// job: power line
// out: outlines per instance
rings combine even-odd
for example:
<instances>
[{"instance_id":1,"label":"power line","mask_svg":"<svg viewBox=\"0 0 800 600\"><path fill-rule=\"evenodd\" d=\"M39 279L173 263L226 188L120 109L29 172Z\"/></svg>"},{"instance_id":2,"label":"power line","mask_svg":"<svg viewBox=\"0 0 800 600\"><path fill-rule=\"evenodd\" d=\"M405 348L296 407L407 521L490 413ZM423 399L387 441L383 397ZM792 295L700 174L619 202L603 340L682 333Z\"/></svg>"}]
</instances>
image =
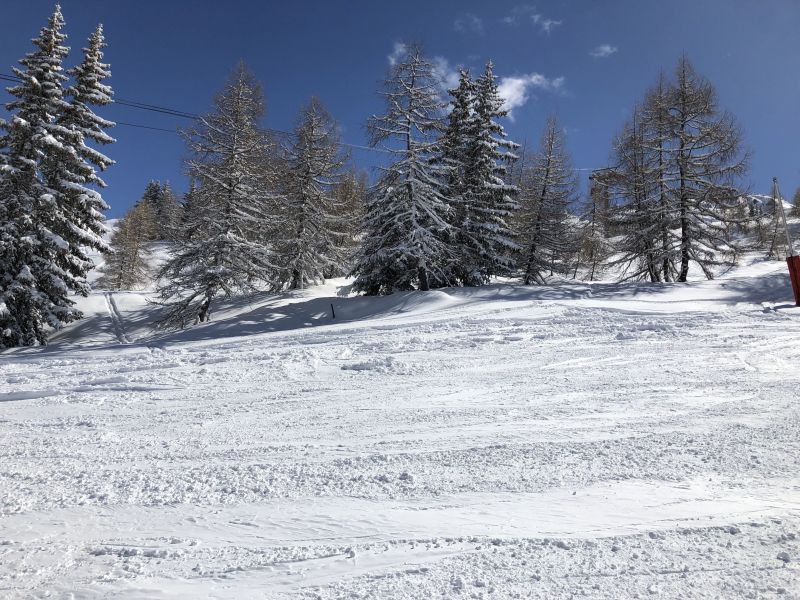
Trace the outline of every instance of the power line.
<instances>
[{"instance_id":1,"label":"power line","mask_svg":"<svg viewBox=\"0 0 800 600\"><path fill-rule=\"evenodd\" d=\"M194 119L200 118L196 115L163 107L121 99L115 99L113 103L149 111L180 117ZM177 130L157 127L121 121L115 121L116 125L166 132L175 134ZM16 76L0 73L0 80L8 81L14 83L20 83L22 80Z\"/></svg>"},{"instance_id":2,"label":"power line","mask_svg":"<svg viewBox=\"0 0 800 600\"><path fill-rule=\"evenodd\" d=\"M197 114L189 112L157 105L119 98L114 98L113 103L123 106L196 121L201 120L201 116ZM339 142L343 146L354 149L387 154L393 154L392 150L343 142ZM177 128L173 130L145 125L116 121L116 124L130 127L178 134ZM21 82L21 79L13 75L0 73L0 80L3 80L17 83ZM264 128L265 130L274 134L289 136L293 135L291 132L273 128ZM594 171L599 169L591 168L578 168L574 171Z\"/></svg>"},{"instance_id":3,"label":"power line","mask_svg":"<svg viewBox=\"0 0 800 600\"><path fill-rule=\"evenodd\" d=\"M196 114L184 111L122 98L114 98L112 103L128 107L155 112L188 119L199 120L200 116ZM18 77L0 72L0 79L19 84L22 80Z\"/></svg>"},{"instance_id":4,"label":"power line","mask_svg":"<svg viewBox=\"0 0 800 600\"><path fill-rule=\"evenodd\" d=\"M116 104L128 107L155 112L177 117L195 120L199 120L199 116L193 114L166 108L126 100L117 98L112 101Z\"/></svg>"},{"instance_id":5,"label":"power line","mask_svg":"<svg viewBox=\"0 0 800 600\"><path fill-rule=\"evenodd\" d=\"M121 125L130 127L139 128L158 131L165 132L172 134L177 133L176 130L156 127L145 125L138 124L119 121L114 121L115 125Z\"/></svg>"},{"instance_id":6,"label":"power line","mask_svg":"<svg viewBox=\"0 0 800 600\"><path fill-rule=\"evenodd\" d=\"M115 98L112 103L127 107L142 110L198 121L201 119L201 116L194 113L142 102L120 98ZM116 124L130 127L172 133L177 135L178 131L162 128L120 121L115 121ZM383 153L392 153L389 150L344 142L340 142L342 146L367 151ZM0 73L0 80L8 81L19 84L22 80L16 76L3 73ZM274 134L289 136L294 135L288 131L272 128L265 128L265 130Z\"/></svg>"}]
</instances>

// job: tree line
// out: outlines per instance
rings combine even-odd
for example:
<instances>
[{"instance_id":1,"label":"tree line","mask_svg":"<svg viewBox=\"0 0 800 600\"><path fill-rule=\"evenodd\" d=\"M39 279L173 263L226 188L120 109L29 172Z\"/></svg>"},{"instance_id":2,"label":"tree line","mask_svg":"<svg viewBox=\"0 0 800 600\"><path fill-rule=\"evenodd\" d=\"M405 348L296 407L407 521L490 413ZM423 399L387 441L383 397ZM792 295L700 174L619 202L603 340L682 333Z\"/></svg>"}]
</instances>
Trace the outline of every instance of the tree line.
<instances>
[{"instance_id":1,"label":"tree line","mask_svg":"<svg viewBox=\"0 0 800 600\"><path fill-rule=\"evenodd\" d=\"M497 277L518 277L526 284L544 283L553 276L595 278L612 267L626 280L686 281L693 264L709 279L719 267L731 266L744 249L742 236L759 221L739 186L748 164L739 127L731 115L720 109L713 84L696 72L687 58L682 56L672 76L660 75L612 144L612 167L592 174L587 200L580 206L577 175L568 152L564 130L555 117L548 118L537 150L527 153L507 137L500 120L506 115L491 61L477 77L461 69L457 86L444 94L435 67L418 46L413 46L393 65L381 89L386 109L368 120L370 145L390 155L371 186L360 188L352 203L343 203L335 193L346 165L335 123L316 98L304 111L289 145L280 145L257 126L263 110L262 89L242 66L217 98L216 110L185 135L193 157L188 163L194 203L202 209L185 223L194 233L177 240L174 254L158 274L158 303L165 306L164 324L177 327L208 319L215 298L262 289L277 291L318 283L333 274L350 274L354 291L370 295L445 287L482 285ZM358 229L351 226L363 200L363 218Z\"/></svg>"},{"instance_id":2,"label":"tree line","mask_svg":"<svg viewBox=\"0 0 800 600\"><path fill-rule=\"evenodd\" d=\"M89 249L105 254L99 285L108 289L132 289L155 282L162 327L178 328L210 319L218 299L256 292L300 289L337 276L353 276L353 290L369 295L455 286L480 286L498 277L517 278L526 284L543 284L553 276L596 279L611 270L625 280L686 281L693 264L707 277L734 263L744 249L744 233L768 230L769 214L741 192L748 157L736 119L720 108L714 87L682 56L673 74L659 76L612 142L610 167L591 174L587 198L581 201L564 130L555 116L547 119L537 148L531 151L508 139L501 122L506 114L491 61L477 76L462 68L455 88L445 91L434 64L414 45L392 66L380 91L386 108L368 119L369 144L388 156L371 185L344 150L337 123L317 97L303 108L288 138L263 128L264 97L261 85L243 63L237 67L215 99L213 109L182 133L188 148L189 191L180 200L168 185L154 180L114 230L109 247L104 241L100 172L113 162L93 147L113 141L103 130L113 125L89 109L112 102L108 65L102 64L104 41L100 26L90 39L81 64L62 75L64 21L58 7L15 73L23 82L10 90L16 99L6 106L13 118L0 122L0 278L0 347L45 344L48 332L81 317L69 294L88 294ZM151 256L154 241L169 242L165 262L153 272Z\"/></svg>"}]
</instances>

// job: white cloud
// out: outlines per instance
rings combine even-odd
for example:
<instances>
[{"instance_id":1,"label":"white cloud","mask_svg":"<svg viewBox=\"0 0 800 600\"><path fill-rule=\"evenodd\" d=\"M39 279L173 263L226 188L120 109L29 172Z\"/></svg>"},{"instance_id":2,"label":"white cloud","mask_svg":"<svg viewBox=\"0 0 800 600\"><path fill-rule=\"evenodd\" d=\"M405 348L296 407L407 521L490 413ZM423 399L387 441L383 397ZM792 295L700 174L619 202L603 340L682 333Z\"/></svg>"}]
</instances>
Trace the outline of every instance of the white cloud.
<instances>
[{"instance_id":1,"label":"white cloud","mask_svg":"<svg viewBox=\"0 0 800 600\"><path fill-rule=\"evenodd\" d=\"M408 49L406 44L399 42L395 42L393 50L387 57L388 62L392 66L396 65L399 60L406 54Z\"/></svg>"},{"instance_id":2,"label":"white cloud","mask_svg":"<svg viewBox=\"0 0 800 600\"><path fill-rule=\"evenodd\" d=\"M589 53L593 58L606 58L617 52L618 48L609 44L603 44L591 50Z\"/></svg>"},{"instance_id":3,"label":"white cloud","mask_svg":"<svg viewBox=\"0 0 800 600\"><path fill-rule=\"evenodd\" d=\"M448 90L454 88L458 85L459 77L458 69L450 65L448 60L441 56L434 56L431 60L435 76L439 79L444 90Z\"/></svg>"},{"instance_id":4,"label":"white cloud","mask_svg":"<svg viewBox=\"0 0 800 600\"><path fill-rule=\"evenodd\" d=\"M481 18L472 13L467 13L456 18L453 27L455 31L463 33L471 32L482 35L484 32L484 25Z\"/></svg>"},{"instance_id":5,"label":"white cloud","mask_svg":"<svg viewBox=\"0 0 800 600\"><path fill-rule=\"evenodd\" d=\"M532 15L532 19L535 24L539 25L542 31L549 34L554 27L561 25L564 21L545 18L538 14Z\"/></svg>"},{"instance_id":6,"label":"white cloud","mask_svg":"<svg viewBox=\"0 0 800 600\"><path fill-rule=\"evenodd\" d=\"M522 106L530 99L532 90L536 89L551 92L558 92L562 90L564 82L564 77L559 77L550 79L539 73L534 72L526 75L506 77L500 78L498 86L498 93L504 101L504 107L509 113L509 118L513 121L513 110Z\"/></svg>"},{"instance_id":7,"label":"white cloud","mask_svg":"<svg viewBox=\"0 0 800 600\"><path fill-rule=\"evenodd\" d=\"M541 32L549 34L554 28L563 24L563 20L556 20L548 18L539 13L534 5L521 5L513 8L510 14L502 18L501 22L507 25L519 25L521 21L528 20L538 27Z\"/></svg>"},{"instance_id":8,"label":"white cloud","mask_svg":"<svg viewBox=\"0 0 800 600\"><path fill-rule=\"evenodd\" d=\"M457 87L459 79L459 72L458 67L453 66L449 63L448 59L442 56L434 56L428 60L432 63L434 77L436 77L443 92L453 88ZM399 62L407 55L409 48L405 43L400 42L396 42L391 53L387 55L387 59L390 65L394 66Z\"/></svg>"}]
</instances>

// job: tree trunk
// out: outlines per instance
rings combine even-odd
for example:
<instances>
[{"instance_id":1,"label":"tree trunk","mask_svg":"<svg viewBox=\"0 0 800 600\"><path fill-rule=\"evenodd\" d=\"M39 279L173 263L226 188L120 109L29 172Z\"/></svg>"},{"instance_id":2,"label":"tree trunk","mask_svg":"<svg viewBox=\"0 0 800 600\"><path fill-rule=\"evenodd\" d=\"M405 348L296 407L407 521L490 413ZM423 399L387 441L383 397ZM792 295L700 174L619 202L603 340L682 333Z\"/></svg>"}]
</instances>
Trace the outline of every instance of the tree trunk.
<instances>
[{"instance_id":1,"label":"tree trunk","mask_svg":"<svg viewBox=\"0 0 800 600\"><path fill-rule=\"evenodd\" d=\"M687 206L687 201L684 197L684 193L682 189L681 196L681 205L680 209L681 219L681 267L678 279L679 282L686 282L689 268L689 222ZM683 177L681 177L681 186L683 189Z\"/></svg>"},{"instance_id":2,"label":"tree trunk","mask_svg":"<svg viewBox=\"0 0 800 600\"><path fill-rule=\"evenodd\" d=\"M688 276L689 264L689 234L688 200L686 186L686 150L685 146L686 116L686 97L685 82L682 78L680 85L681 97L681 107L680 144L678 157L679 161L680 183L680 212L681 234L681 267L677 281L682 282L686 282Z\"/></svg>"},{"instance_id":3,"label":"tree trunk","mask_svg":"<svg viewBox=\"0 0 800 600\"><path fill-rule=\"evenodd\" d=\"M429 282L427 269L423 265L418 266L419 289L422 291L430 291Z\"/></svg>"},{"instance_id":4,"label":"tree trunk","mask_svg":"<svg viewBox=\"0 0 800 600\"><path fill-rule=\"evenodd\" d=\"M205 298L201 304L199 310L198 319L200 323L206 322L210 320L210 308L213 295L212 291L207 291Z\"/></svg>"},{"instance_id":5,"label":"tree trunk","mask_svg":"<svg viewBox=\"0 0 800 600\"><path fill-rule=\"evenodd\" d=\"M531 285L533 282L533 271L535 256L536 249L536 245L534 242L530 247L530 248L524 281L524 285Z\"/></svg>"}]
</instances>

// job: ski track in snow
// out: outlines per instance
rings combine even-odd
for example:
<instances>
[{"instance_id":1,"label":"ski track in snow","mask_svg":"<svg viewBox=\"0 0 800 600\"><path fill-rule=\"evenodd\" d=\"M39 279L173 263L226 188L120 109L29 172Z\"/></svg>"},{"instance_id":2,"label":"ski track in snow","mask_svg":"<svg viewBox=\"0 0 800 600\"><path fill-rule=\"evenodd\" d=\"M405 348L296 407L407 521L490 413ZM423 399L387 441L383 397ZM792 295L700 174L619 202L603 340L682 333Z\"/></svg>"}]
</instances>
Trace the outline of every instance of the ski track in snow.
<instances>
[{"instance_id":1,"label":"ski track in snow","mask_svg":"<svg viewBox=\"0 0 800 600\"><path fill-rule=\"evenodd\" d=\"M126 293L85 300L92 345L81 347L66 329L45 352L22 351L0 354L0 597L185 598L528 598L800 598L800 310L787 307L781 264L761 262L718 281L662 288L583 284L552 288L491 287L365 299L315 298L326 289L221 310L209 327L153 337L143 294ZM335 303L338 322L324 309Z\"/></svg>"},{"instance_id":2,"label":"ski track in snow","mask_svg":"<svg viewBox=\"0 0 800 600\"><path fill-rule=\"evenodd\" d=\"M126 336L122 318L113 296L113 292L107 292L104 294L108 312L116 337L121 344L130 344L131 340Z\"/></svg>"}]
</instances>

